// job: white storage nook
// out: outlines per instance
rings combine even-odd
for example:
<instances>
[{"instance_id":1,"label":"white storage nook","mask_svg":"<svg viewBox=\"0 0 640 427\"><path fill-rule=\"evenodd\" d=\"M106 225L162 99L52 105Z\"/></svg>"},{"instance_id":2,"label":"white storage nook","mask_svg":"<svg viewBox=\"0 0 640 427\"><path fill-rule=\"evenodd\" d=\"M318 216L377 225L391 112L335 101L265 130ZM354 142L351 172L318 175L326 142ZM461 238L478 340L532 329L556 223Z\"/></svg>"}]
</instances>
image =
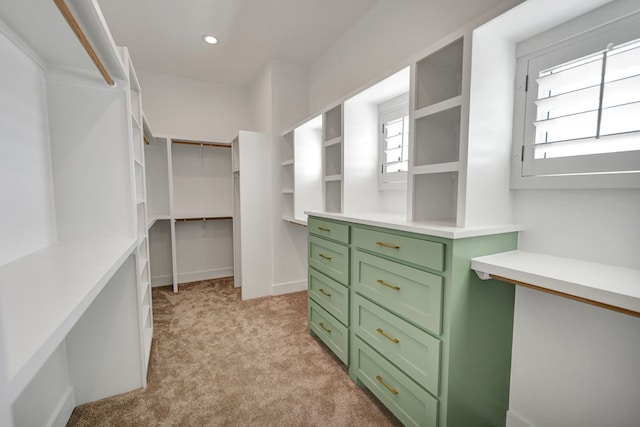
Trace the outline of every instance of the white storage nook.
<instances>
[{"instance_id":1,"label":"white storage nook","mask_svg":"<svg viewBox=\"0 0 640 427\"><path fill-rule=\"evenodd\" d=\"M144 387L153 333L148 257L142 111L140 89L126 49L116 48L95 2L34 0L29 2L3 2L0 6L0 54L3 58L0 98L10 101L1 103L0 165L2 209L0 263L0 425L64 425L76 405ZM87 51L97 58L94 65Z\"/></svg>"},{"instance_id":2,"label":"white storage nook","mask_svg":"<svg viewBox=\"0 0 640 427\"><path fill-rule=\"evenodd\" d=\"M148 215L151 267L151 279L153 286L173 285L173 289L177 292L181 283L233 275L232 240L232 220L233 216L231 174L231 153L230 144L216 142L187 140L176 137L154 136L147 123L145 154L147 161L146 176L149 204Z\"/></svg>"}]
</instances>

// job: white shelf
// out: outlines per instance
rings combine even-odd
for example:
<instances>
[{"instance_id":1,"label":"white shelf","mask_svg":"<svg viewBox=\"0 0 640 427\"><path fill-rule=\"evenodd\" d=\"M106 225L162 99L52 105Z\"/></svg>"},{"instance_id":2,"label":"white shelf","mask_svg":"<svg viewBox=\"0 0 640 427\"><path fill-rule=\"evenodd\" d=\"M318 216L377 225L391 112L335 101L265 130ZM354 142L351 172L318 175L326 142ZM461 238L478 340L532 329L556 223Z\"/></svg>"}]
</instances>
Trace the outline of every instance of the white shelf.
<instances>
[{"instance_id":1,"label":"white shelf","mask_svg":"<svg viewBox=\"0 0 640 427\"><path fill-rule=\"evenodd\" d=\"M458 172L460 168L460 163L457 161L453 162L441 163L436 164L417 166L413 166L413 176L438 173L449 172Z\"/></svg>"},{"instance_id":2,"label":"white shelf","mask_svg":"<svg viewBox=\"0 0 640 427\"><path fill-rule=\"evenodd\" d=\"M283 188L282 191L283 194L294 194L294 189L292 188Z\"/></svg>"},{"instance_id":3,"label":"white shelf","mask_svg":"<svg viewBox=\"0 0 640 427\"><path fill-rule=\"evenodd\" d=\"M324 179L325 182L340 181L342 180L342 175L328 175L330 176L325 176Z\"/></svg>"},{"instance_id":4,"label":"white shelf","mask_svg":"<svg viewBox=\"0 0 640 427\"><path fill-rule=\"evenodd\" d=\"M62 341L105 285L136 247L136 239L108 239L67 242L56 244L0 267L0 313L4 330L7 372L11 386L11 400L15 399Z\"/></svg>"},{"instance_id":5,"label":"white shelf","mask_svg":"<svg viewBox=\"0 0 640 427\"><path fill-rule=\"evenodd\" d=\"M307 227L307 221L305 220L296 219L291 217L282 217L283 221L293 224L301 226Z\"/></svg>"},{"instance_id":6,"label":"white shelf","mask_svg":"<svg viewBox=\"0 0 640 427\"><path fill-rule=\"evenodd\" d=\"M456 107L460 107L462 104L462 95L458 95L449 99L444 100L435 104L415 110L413 119L417 119L434 114Z\"/></svg>"},{"instance_id":7,"label":"white shelf","mask_svg":"<svg viewBox=\"0 0 640 427\"><path fill-rule=\"evenodd\" d=\"M339 144L342 142L342 136L338 136L338 137L333 138L330 140L324 142L323 144L325 147L329 147L334 145Z\"/></svg>"},{"instance_id":8,"label":"white shelf","mask_svg":"<svg viewBox=\"0 0 640 427\"><path fill-rule=\"evenodd\" d=\"M289 159L281 162L281 166L287 166L295 164L293 159Z\"/></svg>"},{"instance_id":9,"label":"white shelf","mask_svg":"<svg viewBox=\"0 0 640 427\"><path fill-rule=\"evenodd\" d=\"M550 291L564 294L615 307L640 313L640 270L631 269L536 253L521 251L514 251L504 253L480 257L472 259L471 268L475 270L481 278L487 279L489 275L494 275L531 285Z\"/></svg>"}]
</instances>

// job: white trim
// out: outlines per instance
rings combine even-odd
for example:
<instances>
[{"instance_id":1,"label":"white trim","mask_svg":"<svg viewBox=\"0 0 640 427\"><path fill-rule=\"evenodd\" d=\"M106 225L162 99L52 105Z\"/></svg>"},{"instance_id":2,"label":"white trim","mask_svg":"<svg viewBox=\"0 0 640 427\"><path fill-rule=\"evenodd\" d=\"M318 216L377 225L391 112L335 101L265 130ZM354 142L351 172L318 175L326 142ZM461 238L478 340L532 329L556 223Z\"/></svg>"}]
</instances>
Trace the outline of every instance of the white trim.
<instances>
[{"instance_id":1,"label":"white trim","mask_svg":"<svg viewBox=\"0 0 640 427\"><path fill-rule=\"evenodd\" d=\"M297 292L303 291L307 291L307 280L303 280L301 281L296 281L284 283L276 284L272 285L272 290L271 295L275 296L280 295Z\"/></svg>"},{"instance_id":2,"label":"white trim","mask_svg":"<svg viewBox=\"0 0 640 427\"><path fill-rule=\"evenodd\" d=\"M8 40L12 43L26 55L30 59L45 72L47 69L47 65L40 55L37 54L28 44L23 41L21 37L16 34L5 22L0 19L0 33L7 37Z\"/></svg>"},{"instance_id":3,"label":"white trim","mask_svg":"<svg viewBox=\"0 0 640 427\"><path fill-rule=\"evenodd\" d=\"M61 398L58 404L46 424L47 427L65 427L70 418L75 406L75 398L73 386L69 386Z\"/></svg>"},{"instance_id":4,"label":"white trim","mask_svg":"<svg viewBox=\"0 0 640 427\"><path fill-rule=\"evenodd\" d=\"M535 425L527 421L514 412L510 410L507 412L506 423L506 427L535 427Z\"/></svg>"},{"instance_id":5,"label":"white trim","mask_svg":"<svg viewBox=\"0 0 640 427\"><path fill-rule=\"evenodd\" d=\"M181 284L197 281L213 279L233 276L234 273L233 266L225 267L213 269L197 271L189 272L178 272L178 283Z\"/></svg>"}]
</instances>

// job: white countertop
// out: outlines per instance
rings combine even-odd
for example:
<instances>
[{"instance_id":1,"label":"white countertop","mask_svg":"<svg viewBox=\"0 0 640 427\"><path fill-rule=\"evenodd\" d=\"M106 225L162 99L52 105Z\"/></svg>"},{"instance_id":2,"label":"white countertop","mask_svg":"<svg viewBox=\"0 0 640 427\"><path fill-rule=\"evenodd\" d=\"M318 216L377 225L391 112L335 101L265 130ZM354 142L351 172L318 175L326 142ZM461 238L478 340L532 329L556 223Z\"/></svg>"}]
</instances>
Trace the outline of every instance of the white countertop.
<instances>
[{"instance_id":1,"label":"white countertop","mask_svg":"<svg viewBox=\"0 0 640 427\"><path fill-rule=\"evenodd\" d=\"M136 247L136 239L108 239L101 240L62 242L38 251L0 267L0 325L3 330L8 379L11 385L11 395L15 398L24 388L61 342L105 285Z\"/></svg>"},{"instance_id":2,"label":"white countertop","mask_svg":"<svg viewBox=\"0 0 640 427\"><path fill-rule=\"evenodd\" d=\"M386 228L439 237L452 239L456 239L512 232L522 231L523 227L516 224L509 224L467 227L458 227L449 223L429 222L415 222L407 221L404 215L381 213L350 213L350 214L326 212L317 212L312 211L304 213L312 216L356 223L360 224Z\"/></svg>"},{"instance_id":3,"label":"white countertop","mask_svg":"<svg viewBox=\"0 0 640 427\"><path fill-rule=\"evenodd\" d=\"M522 251L514 251L481 257L472 259L471 268L480 273L492 274L550 290L633 311L640 313L640 270L626 268Z\"/></svg>"}]
</instances>

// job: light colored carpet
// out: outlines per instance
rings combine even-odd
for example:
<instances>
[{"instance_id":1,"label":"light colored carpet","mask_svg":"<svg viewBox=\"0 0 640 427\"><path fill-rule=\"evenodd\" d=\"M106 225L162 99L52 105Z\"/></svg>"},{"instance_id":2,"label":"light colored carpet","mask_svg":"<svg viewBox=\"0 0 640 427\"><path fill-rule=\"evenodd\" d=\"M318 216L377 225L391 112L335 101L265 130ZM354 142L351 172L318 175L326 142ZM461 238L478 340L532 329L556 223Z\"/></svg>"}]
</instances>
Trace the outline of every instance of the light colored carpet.
<instances>
[{"instance_id":1,"label":"light colored carpet","mask_svg":"<svg viewBox=\"0 0 640 427\"><path fill-rule=\"evenodd\" d=\"M74 410L67 426L381 426L401 425L369 392L358 387L349 380L345 367L321 344L307 333L306 292L242 301L239 289L233 288L232 277L180 285L180 293L174 294L169 287L153 288L154 321L155 331L150 363L147 388L80 406Z\"/></svg>"}]
</instances>

